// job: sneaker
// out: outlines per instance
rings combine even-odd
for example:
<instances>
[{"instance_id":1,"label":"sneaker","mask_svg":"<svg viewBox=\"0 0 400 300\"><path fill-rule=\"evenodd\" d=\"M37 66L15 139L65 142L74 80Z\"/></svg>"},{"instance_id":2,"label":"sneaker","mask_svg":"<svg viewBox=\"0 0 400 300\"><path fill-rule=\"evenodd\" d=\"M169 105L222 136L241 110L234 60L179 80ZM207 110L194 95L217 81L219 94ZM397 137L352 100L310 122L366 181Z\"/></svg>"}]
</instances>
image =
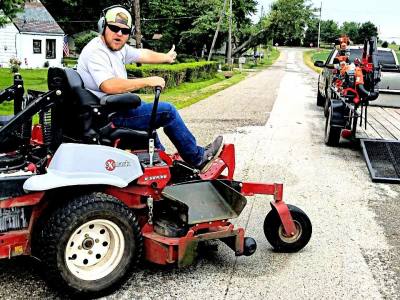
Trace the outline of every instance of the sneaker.
<instances>
[{"instance_id":1,"label":"sneaker","mask_svg":"<svg viewBox=\"0 0 400 300\"><path fill-rule=\"evenodd\" d=\"M218 136L213 142L205 147L205 149L201 163L196 167L201 170L201 173L205 173L211 166L214 160L218 157L222 150L223 146L223 138L222 136Z\"/></svg>"}]
</instances>

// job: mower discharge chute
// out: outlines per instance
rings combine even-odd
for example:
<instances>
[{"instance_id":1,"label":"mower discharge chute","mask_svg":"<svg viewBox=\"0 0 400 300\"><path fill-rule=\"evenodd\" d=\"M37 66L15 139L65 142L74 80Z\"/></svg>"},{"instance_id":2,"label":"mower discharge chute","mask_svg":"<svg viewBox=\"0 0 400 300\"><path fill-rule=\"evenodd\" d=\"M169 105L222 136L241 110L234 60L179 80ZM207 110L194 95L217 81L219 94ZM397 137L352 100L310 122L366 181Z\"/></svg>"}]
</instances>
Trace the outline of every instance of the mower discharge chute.
<instances>
[{"instance_id":1,"label":"mower discharge chute","mask_svg":"<svg viewBox=\"0 0 400 300\"><path fill-rule=\"evenodd\" d=\"M367 109L369 102L377 99L379 95L378 84L380 80L380 67L377 61L376 38L365 39L364 44L363 53L361 58L355 58L353 62L350 62L344 44L350 40L342 38L341 48L339 49L338 54L334 59L333 65L327 67L334 69L334 73L332 82L329 88L330 92L329 110L327 114L325 126L325 143L330 146L337 146L341 137L352 140L356 139L356 134L358 119L360 119L360 127L364 118L366 127L367 121Z\"/></svg>"},{"instance_id":2,"label":"mower discharge chute","mask_svg":"<svg viewBox=\"0 0 400 300\"><path fill-rule=\"evenodd\" d=\"M46 275L50 282L59 289L75 293L102 294L118 285L130 269L143 259L159 264L189 265L195 257L198 244L208 240L220 240L230 247L236 255L252 255L256 249L255 239L245 236L244 229L235 227L230 220L239 216L247 203L246 197L258 194L272 195L271 210L264 220L264 234L275 250L286 252L300 251L308 242L312 232L310 220L301 209L283 202L283 184L242 182L234 180L235 160L234 145L227 143L207 173L203 173L184 162L178 154L170 155L154 149L155 130L153 124L161 90L156 89L152 119L147 132L115 127L112 122L114 112L140 105L140 99L134 94L115 95L104 102L85 89L79 75L72 69L50 68L48 76L49 93L29 91L27 97L19 92L22 85L17 83L1 94L1 100L14 98L14 104L24 103L24 107L0 128L1 147L5 153L0 156L0 258L9 258L20 255L33 255L39 258L46 268ZM38 113L40 121L28 132L33 115Z\"/></svg>"}]
</instances>

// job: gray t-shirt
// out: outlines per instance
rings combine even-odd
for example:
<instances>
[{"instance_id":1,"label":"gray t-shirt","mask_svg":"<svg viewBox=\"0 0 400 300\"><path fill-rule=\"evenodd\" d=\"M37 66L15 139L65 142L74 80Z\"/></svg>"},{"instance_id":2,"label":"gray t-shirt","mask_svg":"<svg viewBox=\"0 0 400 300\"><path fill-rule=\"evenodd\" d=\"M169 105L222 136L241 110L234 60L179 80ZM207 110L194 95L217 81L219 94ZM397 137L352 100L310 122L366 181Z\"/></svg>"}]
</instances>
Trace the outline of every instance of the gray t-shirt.
<instances>
[{"instance_id":1,"label":"gray t-shirt","mask_svg":"<svg viewBox=\"0 0 400 300\"><path fill-rule=\"evenodd\" d=\"M126 64L138 61L141 52L137 49L128 45L124 45L122 49L118 51L113 51L109 49L100 37L96 37L85 46L80 55L78 60L77 71L80 75L84 83L85 88L93 92L96 96L101 97L105 95L99 88L103 81L113 78L120 78L127 79L127 72L124 64Z\"/></svg>"}]
</instances>

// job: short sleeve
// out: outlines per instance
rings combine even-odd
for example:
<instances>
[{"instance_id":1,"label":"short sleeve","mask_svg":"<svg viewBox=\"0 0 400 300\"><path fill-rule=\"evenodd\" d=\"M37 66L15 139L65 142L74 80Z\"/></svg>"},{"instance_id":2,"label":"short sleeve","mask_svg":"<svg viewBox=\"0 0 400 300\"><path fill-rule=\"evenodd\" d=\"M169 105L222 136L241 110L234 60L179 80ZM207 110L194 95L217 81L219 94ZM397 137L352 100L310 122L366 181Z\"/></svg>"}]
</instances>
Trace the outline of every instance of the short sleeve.
<instances>
[{"instance_id":1,"label":"short sleeve","mask_svg":"<svg viewBox=\"0 0 400 300\"><path fill-rule=\"evenodd\" d=\"M125 48L126 49L125 62L123 63L128 64L129 64L133 62L138 62L140 58L140 54L141 54L139 49L133 47L128 45L126 45Z\"/></svg>"},{"instance_id":2,"label":"short sleeve","mask_svg":"<svg viewBox=\"0 0 400 300\"><path fill-rule=\"evenodd\" d=\"M90 57L87 64L87 68L98 88L99 87L100 89L100 86L104 81L115 77L116 76L112 73L112 69L110 67L110 59L107 54L102 51L95 51Z\"/></svg>"}]
</instances>

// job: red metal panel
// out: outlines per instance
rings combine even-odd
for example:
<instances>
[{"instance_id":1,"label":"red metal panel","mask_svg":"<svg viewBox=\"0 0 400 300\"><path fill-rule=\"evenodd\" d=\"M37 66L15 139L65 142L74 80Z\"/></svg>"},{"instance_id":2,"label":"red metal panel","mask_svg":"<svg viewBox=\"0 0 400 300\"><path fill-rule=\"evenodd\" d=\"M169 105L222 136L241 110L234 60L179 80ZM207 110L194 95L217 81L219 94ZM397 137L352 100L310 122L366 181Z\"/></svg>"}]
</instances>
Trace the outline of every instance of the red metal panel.
<instances>
[{"instance_id":1,"label":"red metal panel","mask_svg":"<svg viewBox=\"0 0 400 300\"><path fill-rule=\"evenodd\" d=\"M283 193L283 184L277 183L258 183L246 182L242 182L242 185L241 194L245 196L252 196L256 194L260 194L273 195L275 201L282 201Z\"/></svg>"},{"instance_id":2,"label":"red metal panel","mask_svg":"<svg viewBox=\"0 0 400 300\"><path fill-rule=\"evenodd\" d=\"M141 202L141 193L138 192L141 192L147 193L149 192L153 193L153 190L149 190L146 186L139 190L137 189L132 189L132 187L122 188L123 189L120 188L112 187L111 186L106 188L105 193L106 193L115 197L122 201L124 204L131 208L139 209L147 207L146 206L146 204Z\"/></svg>"},{"instance_id":3,"label":"red metal panel","mask_svg":"<svg viewBox=\"0 0 400 300\"><path fill-rule=\"evenodd\" d=\"M148 185L148 186L156 184L157 188L164 188L167 184L169 181L171 177L170 171L168 166L152 166L154 167L149 167L145 168L144 173L137 181L139 185Z\"/></svg>"},{"instance_id":4,"label":"red metal panel","mask_svg":"<svg viewBox=\"0 0 400 300\"><path fill-rule=\"evenodd\" d=\"M164 265L175 262L176 260L176 251L174 251L173 246L169 246L156 241L145 236L144 239L145 259L153 263Z\"/></svg>"},{"instance_id":5,"label":"red metal panel","mask_svg":"<svg viewBox=\"0 0 400 300\"><path fill-rule=\"evenodd\" d=\"M233 144L225 144L222 152L219 157L224 161L228 169L228 179L233 179L235 168L235 149Z\"/></svg>"},{"instance_id":6,"label":"red metal panel","mask_svg":"<svg viewBox=\"0 0 400 300\"><path fill-rule=\"evenodd\" d=\"M37 124L32 127L31 136L31 144L34 145L43 145L43 132L40 124Z\"/></svg>"},{"instance_id":7,"label":"red metal panel","mask_svg":"<svg viewBox=\"0 0 400 300\"><path fill-rule=\"evenodd\" d=\"M28 243L30 234L28 230L21 230L17 231L12 231L5 233L0 233L0 259L13 257L14 256L25 255L29 254L30 250L28 248Z\"/></svg>"},{"instance_id":8,"label":"red metal panel","mask_svg":"<svg viewBox=\"0 0 400 300\"><path fill-rule=\"evenodd\" d=\"M34 192L36 193L31 193L23 196L12 198L7 199L0 202L0 208L20 207L23 206L32 206L38 204L44 196L44 192Z\"/></svg>"},{"instance_id":9,"label":"red metal panel","mask_svg":"<svg viewBox=\"0 0 400 300\"><path fill-rule=\"evenodd\" d=\"M270 203L273 205L277 212L281 220L285 233L289 236L293 236L296 232L296 228L289 210L288 207L284 201L274 201Z\"/></svg>"}]
</instances>

